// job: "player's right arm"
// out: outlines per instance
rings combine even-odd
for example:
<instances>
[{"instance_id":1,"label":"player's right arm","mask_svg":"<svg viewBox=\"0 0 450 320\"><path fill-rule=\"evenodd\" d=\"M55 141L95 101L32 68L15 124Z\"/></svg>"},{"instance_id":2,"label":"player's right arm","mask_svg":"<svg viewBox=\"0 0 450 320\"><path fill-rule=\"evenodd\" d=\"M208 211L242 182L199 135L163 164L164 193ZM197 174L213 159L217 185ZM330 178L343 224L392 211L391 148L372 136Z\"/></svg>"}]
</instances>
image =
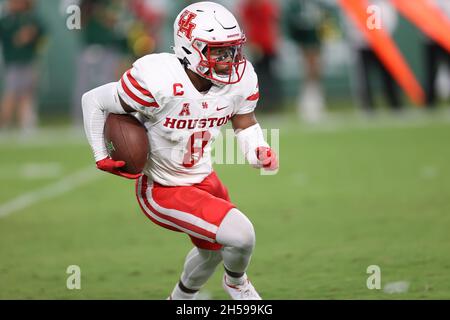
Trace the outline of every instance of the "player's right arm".
<instances>
[{"instance_id":1,"label":"player's right arm","mask_svg":"<svg viewBox=\"0 0 450 320\"><path fill-rule=\"evenodd\" d=\"M251 65L248 61L249 65L244 77L242 87L244 90L242 96L242 100L231 119L233 128L234 129L239 147L249 163L256 168L264 168L265 170L274 171L278 170L278 159L275 152L265 140L262 130L256 118L254 111L257 105L259 98L259 93L258 78Z\"/></svg>"},{"instance_id":2,"label":"player's right arm","mask_svg":"<svg viewBox=\"0 0 450 320\"><path fill-rule=\"evenodd\" d=\"M127 178L134 179L140 176L125 173L120 171L120 168L126 164L122 161L114 161L108 155L104 142L104 126L106 119L108 113L114 113L121 114L133 112L141 112L147 114L149 107L157 105L150 93L146 90L144 85L137 75L136 69L132 68L126 72L118 82L107 84L96 88L84 94L82 98L82 104L84 123L84 127L88 141L91 146L97 166L100 169Z\"/></svg>"}]
</instances>

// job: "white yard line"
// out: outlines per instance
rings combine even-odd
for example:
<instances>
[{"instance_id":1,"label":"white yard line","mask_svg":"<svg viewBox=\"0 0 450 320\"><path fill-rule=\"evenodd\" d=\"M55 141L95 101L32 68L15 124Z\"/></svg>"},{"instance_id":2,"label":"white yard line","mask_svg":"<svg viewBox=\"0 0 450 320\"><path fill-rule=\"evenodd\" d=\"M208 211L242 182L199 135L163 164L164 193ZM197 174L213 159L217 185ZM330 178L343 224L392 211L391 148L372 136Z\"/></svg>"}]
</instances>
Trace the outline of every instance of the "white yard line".
<instances>
[{"instance_id":1,"label":"white yard line","mask_svg":"<svg viewBox=\"0 0 450 320\"><path fill-rule=\"evenodd\" d=\"M53 146L56 144L61 145L82 145L87 143L85 135L81 128L75 128L67 127L65 128L42 128L32 135L24 135L19 132L21 131L0 132L0 145L12 146L16 148L35 148Z\"/></svg>"},{"instance_id":2,"label":"white yard line","mask_svg":"<svg viewBox=\"0 0 450 320\"><path fill-rule=\"evenodd\" d=\"M365 116L359 112L349 113L350 114L330 113L320 123L314 124L309 124L302 121L296 121L293 114L289 117L276 115L272 117L264 116L259 117L262 127L267 129L272 128L279 128L281 135L287 132L298 133L324 133L345 132L359 130L397 129L410 128L419 128L431 125L450 124L450 108L445 108L432 113L428 113L424 110L416 110L418 109L407 110L396 116L388 112L378 112L372 117Z\"/></svg>"},{"instance_id":3,"label":"white yard line","mask_svg":"<svg viewBox=\"0 0 450 320\"><path fill-rule=\"evenodd\" d=\"M21 167L19 176L24 179L32 180L33 179L38 179L57 178L61 176L63 172L63 168L61 163L57 162L29 162L31 163L26 163Z\"/></svg>"},{"instance_id":4,"label":"white yard line","mask_svg":"<svg viewBox=\"0 0 450 320\"><path fill-rule=\"evenodd\" d=\"M7 202L0 205L0 219L8 216L40 202L57 197L81 186L100 178L103 175L97 174L99 170L95 170L95 166L90 165L89 167L84 168L49 185L19 196Z\"/></svg>"}]
</instances>

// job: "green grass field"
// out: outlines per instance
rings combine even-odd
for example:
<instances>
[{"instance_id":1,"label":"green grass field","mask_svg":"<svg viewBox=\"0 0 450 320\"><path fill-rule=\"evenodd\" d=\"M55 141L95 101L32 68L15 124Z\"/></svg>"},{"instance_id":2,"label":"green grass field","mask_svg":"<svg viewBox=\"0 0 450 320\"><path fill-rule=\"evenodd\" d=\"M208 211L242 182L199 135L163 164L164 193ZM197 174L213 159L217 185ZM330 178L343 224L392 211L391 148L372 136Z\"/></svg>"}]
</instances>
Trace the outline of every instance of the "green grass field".
<instances>
[{"instance_id":1,"label":"green grass field","mask_svg":"<svg viewBox=\"0 0 450 320\"><path fill-rule=\"evenodd\" d=\"M413 113L397 118L382 116L368 121L347 114L321 126L300 125L287 115L261 119L263 127L280 129L280 157L281 169L276 176L261 176L258 171L244 165L217 165L216 170L229 189L233 201L254 223L258 241L248 274L264 299L450 299L450 114L445 110L433 115ZM27 141L11 136L1 138L0 195L0 299L165 299L178 279L185 255L192 246L186 235L159 228L144 216L135 199L133 182L96 171L84 136L63 128L49 129ZM410 289L405 293L389 294L382 290L369 290L366 286L368 265L379 265L382 287L392 282L407 281ZM221 287L222 271L220 267L203 290L213 299L228 299ZM70 264L81 267L81 290L66 289L67 268Z\"/></svg>"}]
</instances>

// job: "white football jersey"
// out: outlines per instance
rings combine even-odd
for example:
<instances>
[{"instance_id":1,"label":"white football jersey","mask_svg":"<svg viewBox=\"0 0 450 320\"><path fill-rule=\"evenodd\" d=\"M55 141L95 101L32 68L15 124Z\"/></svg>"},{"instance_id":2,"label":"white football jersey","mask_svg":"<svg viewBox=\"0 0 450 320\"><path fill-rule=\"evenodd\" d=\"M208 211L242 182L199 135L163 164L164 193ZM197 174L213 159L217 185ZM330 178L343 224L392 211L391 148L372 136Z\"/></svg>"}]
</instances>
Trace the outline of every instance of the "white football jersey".
<instances>
[{"instance_id":1,"label":"white football jersey","mask_svg":"<svg viewBox=\"0 0 450 320\"><path fill-rule=\"evenodd\" d=\"M147 55L137 60L131 69L126 72L118 83L118 93L125 103L143 115L144 123L147 129L150 146L150 156L143 172L154 181L167 186L184 186L199 183L212 172L211 145L220 132L220 128L228 122L233 115L250 113L255 109L259 95L257 77L252 65L247 61L246 69L240 82L222 87L214 86L206 93L199 93L190 80L183 66L174 54L164 53Z\"/></svg>"}]
</instances>

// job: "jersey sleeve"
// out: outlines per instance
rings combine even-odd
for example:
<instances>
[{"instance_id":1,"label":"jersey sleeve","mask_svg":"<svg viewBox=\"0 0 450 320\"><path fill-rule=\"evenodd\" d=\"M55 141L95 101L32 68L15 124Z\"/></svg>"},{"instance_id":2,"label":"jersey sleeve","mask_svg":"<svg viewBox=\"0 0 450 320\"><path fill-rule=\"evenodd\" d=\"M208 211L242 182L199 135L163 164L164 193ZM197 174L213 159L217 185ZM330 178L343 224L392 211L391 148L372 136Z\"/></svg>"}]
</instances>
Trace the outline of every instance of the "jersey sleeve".
<instances>
[{"instance_id":1,"label":"jersey sleeve","mask_svg":"<svg viewBox=\"0 0 450 320\"><path fill-rule=\"evenodd\" d=\"M241 101L235 114L245 114L250 113L254 111L257 105L259 98L259 90L258 79L252 65L248 62L249 66L247 71L244 71L247 73L244 77L242 85L243 87Z\"/></svg>"},{"instance_id":2,"label":"jersey sleeve","mask_svg":"<svg viewBox=\"0 0 450 320\"><path fill-rule=\"evenodd\" d=\"M136 66L134 66L125 72L117 84L117 89L119 97L129 106L138 112L142 113L148 116L154 113L155 110L159 108L159 106L151 92L147 89L145 83L142 79Z\"/></svg>"}]
</instances>

